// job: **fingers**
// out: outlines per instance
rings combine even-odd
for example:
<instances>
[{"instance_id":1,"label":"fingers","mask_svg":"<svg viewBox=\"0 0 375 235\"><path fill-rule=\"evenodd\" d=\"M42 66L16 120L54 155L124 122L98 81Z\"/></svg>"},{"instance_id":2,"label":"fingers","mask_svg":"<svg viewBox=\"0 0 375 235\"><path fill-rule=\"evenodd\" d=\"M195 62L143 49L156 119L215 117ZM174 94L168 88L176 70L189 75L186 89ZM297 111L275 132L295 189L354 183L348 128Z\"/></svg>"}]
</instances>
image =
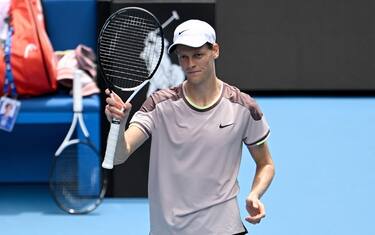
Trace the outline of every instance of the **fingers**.
<instances>
[{"instance_id":1,"label":"fingers","mask_svg":"<svg viewBox=\"0 0 375 235\"><path fill-rule=\"evenodd\" d=\"M115 107L108 104L105 107L105 113L107 117L108 121L110 121L111 122L113 118L120 120L121 120L125 117L124 112L123 114L121 107L120 109Z\"/></svg>"},{"instance_id":2,"label":"fingers","mask_svg":"<svg viewBox=\"0 0 375 235\"><path fill-rule=\"evenodd\" d=\"M265 218L265 215L260 214L255 216L250 216L250 215L246 217L245 218L246 221L252 224L256 224L260 223L263 218Z\"/></svg>"},{"instance_id":3,"label":"fingers","mask_svg":"<svg viewBox=\"0 0 375 235\"><path fill-rule=\"evenodd\" d=\"M130 103L124 103L120 97L117 94L106 89L105 92L108 96L106 99L107 106L106 104L105 109L105 114L108 120L108 121L112 121L112 119L116 118L114 119L122 120L128 116L132 107Z\"/></svg>"},{"instance_id":4,"label":"fingers","mask_svg":"<svg viewBox=\"0 0 375 235\"><path fill-rule=\"evenodd\" d=\"M120 107L125 103L122 100L116 93L112 92L110 92L107 88L105 92L108 96L106 99L107 104L111 105L112 106Z\"/></svg>"},{"instance_id":5,"label":"fingers","mask_svg":"<svg viewBox=\"0 0 375 235\"><path fill-rule=\"evenodd\" d=\"M246 201L246 208L249 214L249 216L245 217L245 220L250 223L255 224L256 224L260 223L262 219L266 216L264 204L259 201L261 200L249 199L247 200Z\"/></svg>"}]
</instances>

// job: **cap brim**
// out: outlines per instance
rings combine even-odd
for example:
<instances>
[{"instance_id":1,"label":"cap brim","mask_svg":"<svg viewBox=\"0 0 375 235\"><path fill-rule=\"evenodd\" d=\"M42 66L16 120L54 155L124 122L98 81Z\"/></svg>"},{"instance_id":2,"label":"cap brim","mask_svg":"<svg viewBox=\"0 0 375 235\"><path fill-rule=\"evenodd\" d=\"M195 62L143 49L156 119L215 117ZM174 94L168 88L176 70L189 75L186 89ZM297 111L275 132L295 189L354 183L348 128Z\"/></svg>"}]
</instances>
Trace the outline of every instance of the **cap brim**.
<instances>
[{"instance_id":1,"label":"cap brim","mask_svg":"<svg viewBox=\"0 0 375 235\"><path fill-rule=\"evenodd\" d=\"M177 45L183 45L191 47L196 48L203 46L207 41L205 37L198 38L195 36L193 37L185 36L177 39L168 49L168 53L171 54L175 50Z\"/></svg>"}]
</instances>

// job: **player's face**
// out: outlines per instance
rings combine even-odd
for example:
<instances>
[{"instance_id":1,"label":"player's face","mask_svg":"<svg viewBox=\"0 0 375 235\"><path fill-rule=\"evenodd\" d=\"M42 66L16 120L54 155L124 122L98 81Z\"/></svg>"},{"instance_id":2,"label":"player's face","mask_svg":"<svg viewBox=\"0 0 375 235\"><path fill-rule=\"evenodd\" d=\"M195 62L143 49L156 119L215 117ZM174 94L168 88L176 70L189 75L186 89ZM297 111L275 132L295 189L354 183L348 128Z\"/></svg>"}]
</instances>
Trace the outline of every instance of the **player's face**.
<instances>
[{"instance_id":1,"label":"player's face","mask_svg":"<svg viewBox=\"0 0 375 235\"><path fill-rule=\"evenodd\" d=\"M199 83L208 79L216 77L214 60L218 57L218 47L215 43L211 49L206 45L199 48L195 48L182 45L177 45L176 52L178 57L179 63L183 70L185 74L188 81L194 83Z\"/></svg>"}]
</instances>

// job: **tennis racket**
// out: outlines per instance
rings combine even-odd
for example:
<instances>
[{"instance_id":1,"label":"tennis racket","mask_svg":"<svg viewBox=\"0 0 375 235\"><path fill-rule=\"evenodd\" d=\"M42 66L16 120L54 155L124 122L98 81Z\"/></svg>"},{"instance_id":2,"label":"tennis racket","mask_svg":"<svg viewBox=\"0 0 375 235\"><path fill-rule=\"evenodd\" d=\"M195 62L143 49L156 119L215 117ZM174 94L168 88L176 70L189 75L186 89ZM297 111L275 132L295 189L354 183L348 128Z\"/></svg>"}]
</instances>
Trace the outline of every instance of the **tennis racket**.
<instances>
[{"instance_id":1,"label":"tennis racket","mask_svg":"<svg viewBox=\"0 0 375 235\"><path fill-rule=\"evenodd\" d=\"M156 17L151 13L144 9L136 7L127 7L119 10L111 15L106 21L100 32L98 40L98 63L106 84L110 90L117 89L121 91L133 92L126 102L130 102L137 93L146 85L156 72L162 58L164 47L164 39L162 27ZM120 121L113 118L107 140L106 151L102 167L108 169L113 169L114 156L119 134Z\"/></svg>"},{"instance_id":2,"label":"tennis racket","mask_svg":"<svg viewBox=\"0 0 375 235\"><path fill-rule=\"evenodd\" d=\"M90 139L88 130L86 128L82 114L81 77L83 72L79 70L74 74L73 85L73 119L69 131L61 144L55 153L50 174L49 181L50 191L57 205L63 210L71 214L81 214L88 213L95 209L101 202L104 197L106 189L106 178L101 167L101 159L98 151ZM71 139L74 132L78 136L78 122L85 139Z\"/></svg>"}]
</instances>

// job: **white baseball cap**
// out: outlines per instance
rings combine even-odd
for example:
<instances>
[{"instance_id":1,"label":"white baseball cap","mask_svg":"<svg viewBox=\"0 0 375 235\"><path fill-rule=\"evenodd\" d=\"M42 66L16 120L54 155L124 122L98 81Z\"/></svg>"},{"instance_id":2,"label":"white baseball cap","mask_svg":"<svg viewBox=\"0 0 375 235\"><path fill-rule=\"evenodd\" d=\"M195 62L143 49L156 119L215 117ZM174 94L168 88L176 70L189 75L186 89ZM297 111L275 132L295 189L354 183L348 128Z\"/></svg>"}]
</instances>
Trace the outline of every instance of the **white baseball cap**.
<instances>
[{"instance_id":1,"label":"white baseball cap","mask_svg":"<svg viewBox=\"0 0 375 235\"><path fill-rule=\"evenodd\" d=\"M177 45L184 45L197 48L202 46L207 42L211 44L215 43L216 39L216 34L214 29L207 23L203 21L194 19L190 20L184 22L177 26L174 32L173 44L168 48L168 52L171 53L174 51Z\"/></svg>"}]
</instances>

